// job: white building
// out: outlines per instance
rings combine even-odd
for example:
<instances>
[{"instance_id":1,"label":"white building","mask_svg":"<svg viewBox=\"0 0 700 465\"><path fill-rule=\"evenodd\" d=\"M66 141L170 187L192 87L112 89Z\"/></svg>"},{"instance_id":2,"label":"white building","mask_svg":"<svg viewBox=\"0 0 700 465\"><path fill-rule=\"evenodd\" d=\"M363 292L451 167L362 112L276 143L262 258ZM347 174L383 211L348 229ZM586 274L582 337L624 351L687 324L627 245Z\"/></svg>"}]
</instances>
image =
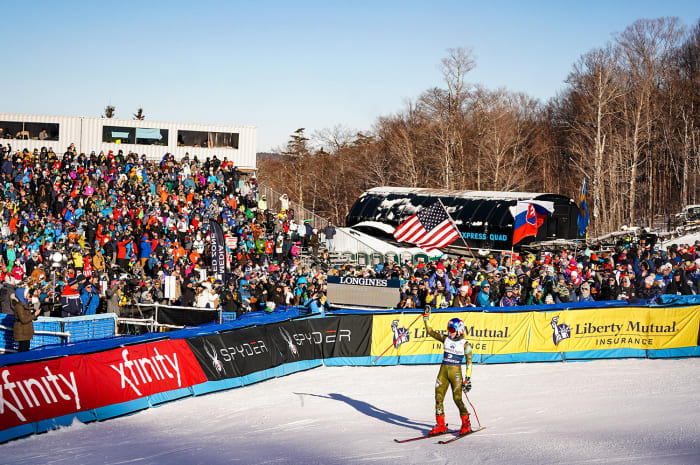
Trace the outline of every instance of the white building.
<instances>
[{"instance_id":1,"label":"white building","mask_svg":"<svg viewBox=\"0 0 700 465\"><path fill-rule=\"evenodd\" d=\"M256 160L257 128L250 126L239 126L162 122L146 120L130 120L106 118L18 114L0 113L0 143L4 146L10 145L13 151L26 149L31 150L51 147L58 156L62 155L70 144L74 144L78 153L118 151L146 154L148 158L159 159L166 153L171 153L179 160L188 152L191 158L195 156L202 160L215 155L220 159L227 158L243 170L256 170Z\"/></svg>"}]
</instances>

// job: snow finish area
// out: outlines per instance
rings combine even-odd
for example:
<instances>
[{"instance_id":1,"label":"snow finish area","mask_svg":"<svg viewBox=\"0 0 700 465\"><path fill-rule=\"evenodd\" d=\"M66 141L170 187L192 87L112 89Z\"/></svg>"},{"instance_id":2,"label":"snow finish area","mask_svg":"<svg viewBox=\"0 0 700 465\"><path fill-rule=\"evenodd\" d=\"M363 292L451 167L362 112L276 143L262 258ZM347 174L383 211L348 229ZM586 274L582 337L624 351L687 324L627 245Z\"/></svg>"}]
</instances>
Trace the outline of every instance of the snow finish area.
<instances>
[{"instance_id":1,"label":"snow finish area","mask_svg":"<svg viewBox=\"0 0 700 465\"><path fill-rule=\"evenodd\" d=\"M173 402L128 416L99 423L83 424L76 422L70 427L0 445L0 462L10 464L468 464L700 464L700 359L672 360L632 359L474 366L470 396L480 420L487 429L447 445L436 444L448 435L399 445L392 441L420 435L433 425L433 391L438 365L374 367L323 367L237 389ZM459 414L448 392L445 403L447 422L458 428Z\"/></svg>"}]
</instances>

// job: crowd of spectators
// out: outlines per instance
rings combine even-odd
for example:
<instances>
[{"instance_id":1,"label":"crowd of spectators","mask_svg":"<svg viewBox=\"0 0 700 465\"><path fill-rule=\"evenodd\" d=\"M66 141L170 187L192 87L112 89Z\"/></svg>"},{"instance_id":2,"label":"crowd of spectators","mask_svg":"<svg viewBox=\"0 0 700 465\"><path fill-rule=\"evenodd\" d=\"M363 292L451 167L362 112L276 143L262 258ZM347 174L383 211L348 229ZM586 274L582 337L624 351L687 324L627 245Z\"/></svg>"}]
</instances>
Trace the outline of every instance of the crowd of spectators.
<instances>
[{"instance_id":1,"label":"crowd of spectators","mask_svg":"<svg viewBox=\"0 0 700 465\"><path fill-rule=\"evenodd\" d=\"M691 244L670 246L664 251L643 242L636 244L628 244L604 251L580 250L566 250L518 255L506 252L484 258L464 258L443 260L430 267L419 265L386 266L378 273L384 276L393 276L404 280L399 308L420 308L427 304L437 307L482 307L491 306L502 307L600 301L605 300L625 300L631 302L650 301L663 294L682 295L697 294L700 280L700 241Z\"/></svg>"},{"instance_id":2,"label":"crowd of spectators","mask_svg":"<svg viewBox=\"0 0 700 465\"><path fill-rule=\"evenodd\" d=\"M279 200L288 207L271 212L264 195L259 194L256 179L242 172L227 159L219 160L216 156L201 161L188 155L178 162L168 153L160 161L151 161L134 153L117 152L78 154L72 146L59 156L50 148L34 151L10 152L4 149L0 154L0 280L0 307L4 313L12 313L11 297L17 288L30 289L30 296L36 292L47 315L59 300L61 316L87 315L105 311L119 313L132 303L160 303L189 307L218 308L239 314L250 311L272 309L279 305L302 305L314 299L321 300L324 292L321 267L305 268L299 262L300 249L305 246L321 256L319 231L306 223L298 224L286 199ZM224 230L229 260L227 274L215 276L210 273L210 238L208 232L210 219L219 222Z\"/></svg>"},{"instance_id":3,"label":"crowd of spectators","mask_svg":"<svg viewBox=\"0 0 700 465\"><path fill-rule=\"evenodd\" d=\"M368 267L349 264L330 267L326 253L333 248L335 228L330 222L320 231L306 222L298 223L286 195L276 200L279 207L271 210L254 177L240 171L230 160L213 157L202 161L187 155L180 161L168 153L156 162L134 153L77 153L73 145L59 155L51 149L11 152L0 146L0 309L13 314L13 296L28 297L47 314L67 316L112 312L119 314L132 303L220 308L240 315L248 311L271 310L280 305L326 306L327 274L393 278L402 280L400 308L487 306L509 306L625 299L650 299L662 293L697 294L700 277L700 243L661 250L644 242L607 251L567 250L518 255L506 252L485 257L448 258L430 263L380 264ZM221 223L228 252L227 274L211 275L209 221ZM305 267L299 259L302 248L309 249L316 261Z\"/></svg>"}]
</instances>

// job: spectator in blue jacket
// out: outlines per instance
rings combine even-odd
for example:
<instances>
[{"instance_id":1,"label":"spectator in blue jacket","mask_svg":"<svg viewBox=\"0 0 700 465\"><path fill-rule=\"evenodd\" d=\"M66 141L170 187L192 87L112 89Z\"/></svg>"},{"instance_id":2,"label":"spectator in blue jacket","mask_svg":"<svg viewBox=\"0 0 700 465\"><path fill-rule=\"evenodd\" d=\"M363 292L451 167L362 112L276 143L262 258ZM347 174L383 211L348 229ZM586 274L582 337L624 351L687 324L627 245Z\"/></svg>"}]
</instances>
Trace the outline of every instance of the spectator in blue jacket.
<instances>
[{"instance_id":1,"label":"spectator in blue jacket","mask_svg":"<svg viewBox=\"0 0 700 465\"><path fill-rule=\"evenodd\" d=\"M148 260L151 256L152 252L152 246L149 240L147 235L144 235L140 244L140 253L141 265L145 268Z\"/></svg>"},{"instance_id":2,"label":"spectator in blue jacket","mask_svg":"<svg viewBox=\"0 0 700 465\"><path fill-rule=\"evenodd\" d=\"M99 296L96 290L91 282L88 282L85 286L81 294L82 310L83 315L95 315L99 306L100 300Z\"/></svg>"},{"instance_id":3,"label":"spectator in blue jacket","mask_svg":"<svg viewBox=\"0 0 700 465\"><path fill-rule=\"evenodd\" d=\"M481 288L479 294L477 295L476 302L476 307L485 307L493 305L490 299L490 283L485 279L481 284Z\"/></svg>"}]
</instances>

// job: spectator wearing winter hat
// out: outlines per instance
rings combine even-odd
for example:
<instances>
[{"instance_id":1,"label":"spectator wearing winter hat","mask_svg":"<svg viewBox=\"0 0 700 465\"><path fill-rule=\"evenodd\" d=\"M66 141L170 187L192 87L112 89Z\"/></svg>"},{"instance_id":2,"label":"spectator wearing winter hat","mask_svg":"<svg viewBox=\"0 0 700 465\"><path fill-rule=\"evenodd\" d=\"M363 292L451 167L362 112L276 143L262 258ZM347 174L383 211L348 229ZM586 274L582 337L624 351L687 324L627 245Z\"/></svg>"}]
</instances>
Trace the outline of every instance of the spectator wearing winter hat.
<instances>
[{"instance_id":1,"label":"spectator wearing winter hat","mask_svg":"<svg viewBox=\"0 0 700 465\"><path fill-rule=\"evenodd\" d=\"M41 311L38 296L38 291L33 291L28 288L21 287L16 289L15 293L11 296L12 306L15 318L13 329L13 338L19 345L18 352L28 351L34 334L33 321L37 319Z\"/></svg>"},{"instance_id":2,"label":"spectator wearing winter hat","mask_svg":"<svg viewBox=\"0 0 700 465\"><path fill-rule=\"evenodd\" d=\"M467 307L472 307L473 305L471 302L471 289L467 283L465 283L459 288L457 293L454 297L451 306L460 308Z\"/></svg>"},{"instance_id":3,"label":"spectator wearing winter hat","mask_svg":"<svg viewBox=\"0 0 700 465\"><path fill-rule=\"evenodd\" d=\"M606 276L601 285L600 293L598 295L598 300L604 301L613 300L617 300L620 293L618 284L614 275L610 274Z\"/></svg>"},{"instance_id":4,"label":"spectator wearing winter hat","mask_svg":"<svg viewBox=\"0 0 700 465\"><path fill-rule=\"evenodd\" d=\"M484 307L493 306L493 301L492 303L490 299L491 289L491 285L486 279L481 282L480 290L476 298L475 305L478 307Z\"/></svg>"},{"instance_id":5,"label":"spectator wearing winter hat","mask_svg":"<svg viewBox=\"0 0 700 465\"><path fill-rule=\"evenodd\" d=\"M663 293L670 295L691 295L692 291L686 279L685 270L680 268L674 272L673 277L671 281L666 287Z\"/></svg>"},{"instance_id":6,"label":"spectator wearing winter hat","mask_svg":"<svg viewBox=\"0 0 700 465\"><path fill-rule=\"evenodd\" d=\"M450 283L448 275L445 271L445 267L443 263L439 262L436 267L435 272L430 276L429 281L429 286L431 290L435 290L437 287L437 282L441 281L445 289L450 289Z\"/></svg>"},{"instance_id":7,"label":"spectator wearing winter hat","mask_svg":"<svg viewBox=\"0 0 700 465\"><path fill-rule=\"evenodd\" d=\"M60 298L62 309L61 316L66 317L77 316L81 314L83 306L80 295L78 291L78 287L80 283L78 276L69 280L67 284L64 288Z\"/></svg>"},{"instance_id":8,"label":"spectator wearing winter hat","mask_svg":"<svg viewBox=\"0 0 700 465\"><path fill-rule=\"evenodd\" d=\"M642 285L637 291L638 298L645 300L649 300L654 299L661 294L660 288L654 285L655 279L655 275L649 275L643 280Z\"/></svg>"},{"instance_id":9,"label":"spectator wearing winter hat","mask_svg":"<svg viewBox=\"0 0 700 465\"><path fill-rule=\"evenodd\" d=\"M591 283L587 281L581 284L580 289L580 293L578 297L578 302L594 302L594 299L591 293Z\"/></svg>"},{"instance_id":10,"label":"spectator wearing winter hat","mask_svg":"<svg viewBox=\"0 0 700 465\"><path fill-rule=\"evenodd\" d=\"M636 290L632 283L630 276L625 275L621 277L621 282L619 288L619 293L617 299L620 300L628 300L636 298Z\"/></svg>"},{"instance_id":11,"label":"spectator wearing winter hat","mask_svg":"<svg viewBox=\"0 0 700 465\"><path fill-rule=\"evenodd\" d=\"M438 279L436 289L429 292L426 297L426 304L430 304L435 308L445 308L449 307L452 301L452 297L449 290L445 288L444 283Z\"/></svg>"},{"instance_id":12,"label":"spectator wearing winter hat","mask_svg":"<svg viewBox=\"0 0 700 465\"><path fill-rule=\"evenodd\" d=\"M540 286L536 286L533 291L533 292L529 297L526 304L529 305L544 305L543 288Z\"/></svg>"},{"instance_id":13,"label":"spectator wearing winter hat","mask_svg":"<svg viewBox=\"0 0 700 465\"><path fill-rule=\"evenodd\" d=\"M517 299L514 295L512 286L506 286L504 290L504 295L500 301L500 307L509 307L518 305Z\"/></svg>"},{"instance_id":14,"label":"spectator wearing winter hat","mask_svg":"<svg viewBox=\"0 0 700 465\"><path fill-rule=\"evenodd\" d=\"M82 314L87 315L95 315L100 303L100 299L98 294L92 282L87 282L84 287L80 297L82 305Z\"/></svg>"}]
</instances>

